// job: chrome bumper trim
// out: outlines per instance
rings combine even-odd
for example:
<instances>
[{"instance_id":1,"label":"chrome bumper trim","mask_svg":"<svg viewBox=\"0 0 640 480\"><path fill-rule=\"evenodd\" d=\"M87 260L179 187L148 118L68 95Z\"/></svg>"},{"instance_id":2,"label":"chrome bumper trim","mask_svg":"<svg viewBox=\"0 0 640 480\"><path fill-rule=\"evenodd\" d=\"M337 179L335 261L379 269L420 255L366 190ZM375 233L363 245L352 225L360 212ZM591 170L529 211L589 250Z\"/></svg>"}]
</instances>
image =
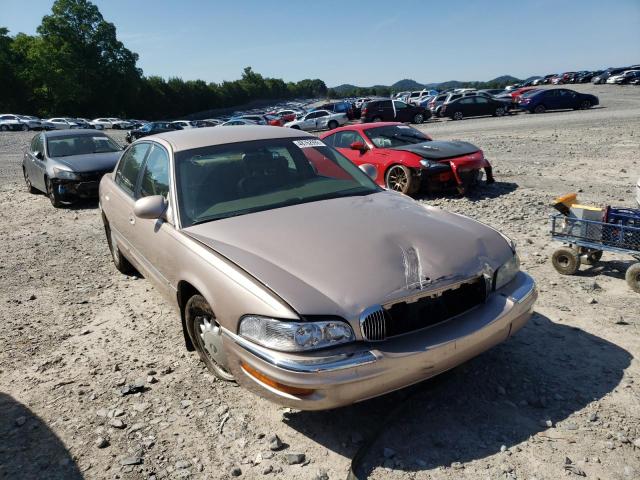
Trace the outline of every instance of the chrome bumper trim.
<instances>
[{"instance_id":1,"label":"chrome bumper trim","mask_svg":"<svg viewBox=\"0 0 640 480\"><path fill-rule=\"evenodd\" d=\"M526 280L523 284L519 286L509 295L509 299L519 304L526 302L529 297L535 292L536 288L535 282L531 276L527 275Z\"/></svg>"},{"instance_id":2,"label":"chrome bumper trim","mask_svg":"<svg viewBox=\"0 0 640 480\"><path fill-rule=\"evenodd\" d=\"M364 351L352 353L345 353L323 357L311 357L307 359L292 359L278 358L269 350L245 339L223 328L223 334L228 338L249 352L263 360L273 365L286 370L302 373L307 373L328 372L357 367L374 362L379 359L372 351Z\"/></svg>"}]
</instances>

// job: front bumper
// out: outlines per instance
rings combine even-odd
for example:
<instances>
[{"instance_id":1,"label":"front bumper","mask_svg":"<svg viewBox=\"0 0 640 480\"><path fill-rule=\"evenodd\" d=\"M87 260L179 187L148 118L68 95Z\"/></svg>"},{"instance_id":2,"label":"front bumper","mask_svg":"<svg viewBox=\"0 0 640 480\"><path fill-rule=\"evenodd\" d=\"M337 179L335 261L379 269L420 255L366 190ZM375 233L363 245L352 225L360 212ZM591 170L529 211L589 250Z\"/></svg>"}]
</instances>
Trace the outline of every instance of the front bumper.
<instances>
[{"instance_id":1,"label":"front bumper","mask_svg":"<svg viewBox=\"0 0 640 480\"><path fill-rule=\"evenodd\" d=\"M431 327L379 342L360 342L338 349L301 355L273 351L250 342L224 329L224 342L229 368L239 384L259 395L279 404L303 410L324 410L351 404L381 395L420 382L457 366L507 339L522 327L530 317L537 295L535 283L529 275L521 271L511 283L489 296L485 303L459 316ZM292 395L273 388L246 372L242 363L281 384L315 391L305 396Z\"/></svg>"},{"instance_id":2,"label":"front bumper","mask_svg":"<svg viewBox=\"0 0 640 480\"><path fill-rule=\"evenodd\" d=\"M57 191L63 201L70 201L77 198L89 199L98 198L98 192L100 180L91 181L73 180L65 180L53 179L54 187Z\"/></svg>"}]
</instances>

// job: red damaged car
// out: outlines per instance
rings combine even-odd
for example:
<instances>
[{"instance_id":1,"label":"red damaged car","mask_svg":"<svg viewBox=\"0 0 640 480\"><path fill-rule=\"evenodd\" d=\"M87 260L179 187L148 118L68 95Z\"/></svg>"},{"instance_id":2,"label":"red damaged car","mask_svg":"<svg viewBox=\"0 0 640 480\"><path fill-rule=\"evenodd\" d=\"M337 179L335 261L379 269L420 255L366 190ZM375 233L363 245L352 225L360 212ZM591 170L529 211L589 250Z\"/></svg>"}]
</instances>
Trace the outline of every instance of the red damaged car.
<instances>
[{"instance_id":1,"label":"red damaged car","mask_svg":"<svg viewBox=\"0 0 640 480\"><path fill-rule=\"evenodd\" d=\"M484 157L483 151L470 143L459 141L435 141L420 131L404 124L395 122L382 122L376 123L350 125L335 129L320 135L324 142L335 148L357 165L371 164L377 169L376 183L384 187L410 195L422 190L433 191L455 186L461 194L481 178L483 169L485 170L487 183L494 183L491 165Z\"/></svg>"}]
</instances>

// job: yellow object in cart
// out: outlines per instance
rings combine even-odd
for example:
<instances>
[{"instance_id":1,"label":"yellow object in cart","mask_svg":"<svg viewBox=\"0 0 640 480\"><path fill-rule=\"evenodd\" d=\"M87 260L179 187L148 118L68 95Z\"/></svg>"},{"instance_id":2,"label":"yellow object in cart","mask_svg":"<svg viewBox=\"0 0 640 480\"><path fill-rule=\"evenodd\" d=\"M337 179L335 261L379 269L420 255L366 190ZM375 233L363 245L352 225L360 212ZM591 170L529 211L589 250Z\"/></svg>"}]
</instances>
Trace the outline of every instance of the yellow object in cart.
<instances>
[{"instance_id":1,"label":"yellow object in cart","mask_svg":"<svg viewBox=\"0 0 640 480\"><path fill-rule=\"evenodd\" d=\"M570 193L557 198L553 201L552 206L565 216L585 220L597 221L601 222L604 218L605 207L601 207L578 204L577 201L577 193Z\"/></svg>"}]
</instances>

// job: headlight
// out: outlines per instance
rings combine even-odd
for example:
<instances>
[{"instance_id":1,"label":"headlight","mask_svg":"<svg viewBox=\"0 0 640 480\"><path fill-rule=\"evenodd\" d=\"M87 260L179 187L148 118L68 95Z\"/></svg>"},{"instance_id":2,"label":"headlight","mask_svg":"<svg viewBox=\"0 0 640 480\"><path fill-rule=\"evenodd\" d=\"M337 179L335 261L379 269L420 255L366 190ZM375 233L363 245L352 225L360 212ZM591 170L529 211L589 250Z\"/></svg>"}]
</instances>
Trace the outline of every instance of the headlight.
<instances>
[{"instance_id":1,"label":"headlight","mask_svg":"<svg viewBox=\"0 0 640 480\"><path fill-rule=\"evenodd\" d=\"M243 317L239 327L239 335L263 346L276 350L295 352L312 350L352 342L355 338L352 328L344 321L291 322L253 315Z\"/></svg>"},{"instance_id":2,"label":"headlight","mask_svg":"<svg viewBox=\"0 0 640 480\"><path fill-rule=\"evenodd\" d=\"M55 176L60 179L73 180L77 179L77 177L75 173L69 170L64 169L59 167L54 167L53 170Z\"/></svg>"},{"instance_id":3,"label":"headlight","mask_svg":"<svg viewBox=\"0 0 640 480\"><path fill-rule=\"evenodd\" d=\"M520 263L518 255L515 252L511 259L509 260L498 269L495 275L495 281L494 283L496 291L501 288L507 284L512 281L519 271L520 269Z\"/></svg>"}]
</instances>

